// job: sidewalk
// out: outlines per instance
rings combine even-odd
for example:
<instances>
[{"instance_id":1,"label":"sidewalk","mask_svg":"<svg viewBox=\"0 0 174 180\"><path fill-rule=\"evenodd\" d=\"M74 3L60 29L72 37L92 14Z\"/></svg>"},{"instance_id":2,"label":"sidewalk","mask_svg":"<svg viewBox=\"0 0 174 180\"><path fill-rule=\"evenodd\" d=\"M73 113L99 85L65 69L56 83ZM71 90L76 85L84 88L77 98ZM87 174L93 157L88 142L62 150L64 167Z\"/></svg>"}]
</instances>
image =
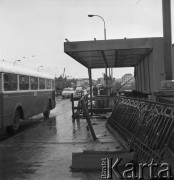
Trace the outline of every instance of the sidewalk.
<instances>
[{"instance_id":1,"label":"sidewalk","mask_svg":"<svg viewBox=\"0 0 174 180\"><path fill-rule=\"evenodd\" d=\"M3 177L3 180L19 180L21 179L34 180L101 180L101 171L83 172L72 172L70 168L72 164L72 153L78 153L86 151L94 152L98 151L109 152L123 151L124 150L120 143L114 138L106 128L105 124L107 119L91 118L91 122L97 137L97 141L93 141L89 131L87 129L87 124L86 119L83 119L72 121L71 103L69 103L69 99L63 101L57 100L58 102L56 107L51 113L51 117L47 120L41 120L41 123L38 125L28 129L7 140L0 144L0 177ZM40 117L41 115L37 115Z\"/></svg>"},{"instance_id":2,"label":"sidewalk","mask_svg":"<svg viewBox=\"0 0 174 180\"><path fill-rule=\"evenodd\" d=\"M55 143L54 146L51 142L50 146L42 144L41 146L45 148L49 153L45 160L46 164L39 169L34 175L31 179L40 180L40 179L45 180L59 180L57 179L64 180L75 180L73 179L82 180L98 180L102 179L101 176L101 172L97 170L98 171L73 172L71 171L72 159L72 153L77 153L85 151L104 151L102 152L111 151L120 151L124 150L123 148L117 140L115 140L108 130L105 128L106 119L91 119L92 124L95 132L98 139L97 141L93 141L91 136L89 132L86 128L87 124L85 119L81 119L77 122L76 120L72 123L69 116L65 116L64 122L66 125L66 128L62 129L57 129L57 132L59 132L59 142ZM62 124L62 117L58 116L55 120ZM57 125L60 127L60 123ZM51 153L51 158L49 157ZM61 126L61 127L65 127L65 126ZM116 177L113 178L116 179ZM60 121L61 118L61 123Z\"/></svg>"}]
</instances>

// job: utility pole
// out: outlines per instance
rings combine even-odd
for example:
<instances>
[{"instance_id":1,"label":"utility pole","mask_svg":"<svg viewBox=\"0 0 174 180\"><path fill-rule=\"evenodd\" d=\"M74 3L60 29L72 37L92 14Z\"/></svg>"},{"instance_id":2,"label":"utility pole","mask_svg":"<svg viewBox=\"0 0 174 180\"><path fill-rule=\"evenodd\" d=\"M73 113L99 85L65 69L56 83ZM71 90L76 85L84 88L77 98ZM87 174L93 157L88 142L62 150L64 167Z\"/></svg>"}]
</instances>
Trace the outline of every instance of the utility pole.
<instances>
[{"instance_id":1,"label":"utility pole","mask_svg":"<svg viewBox=\"0 0 174 180\"><path fill-rule=\"evenodd\" d=\"M164 66L165 76L165 80L172 80L172 40L171 23L171 4L170 0L162 0L163 19L163 32L164 44L163 42L164 50Z\"/></svg>"}]
</instances>

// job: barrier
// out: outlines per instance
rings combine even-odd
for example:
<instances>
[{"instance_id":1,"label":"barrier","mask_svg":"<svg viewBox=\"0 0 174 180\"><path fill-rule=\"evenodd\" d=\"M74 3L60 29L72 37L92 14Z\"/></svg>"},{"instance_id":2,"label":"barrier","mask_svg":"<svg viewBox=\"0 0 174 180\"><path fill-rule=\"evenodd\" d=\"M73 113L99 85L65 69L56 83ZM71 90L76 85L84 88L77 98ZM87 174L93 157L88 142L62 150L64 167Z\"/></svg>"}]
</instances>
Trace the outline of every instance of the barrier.
<instances>
[{"instance_id":1,"label":"barrier","mask_svg":"<svg viewBox=\"0 0 174 180\"><path fill-rule=\"evenodd\" d=\"M117 100L117 97L101 96L91 97L90 98L88 94L87 94L78 98L74 98L73 94L71 95L72 109L72 114L74 117L75 110L79 109L77 108L79 107L75 106L75 101L79 101L81 98L86 97L83 100L85 99L86 105L87 103L87 108L89 112L89 114L90 112L92 116L94 114L92 113L101 114L109 112L113 112L112 111L114 107L115 97Z\"/></svg>"},{"instance_id":2,"label":"barrier","mask_svg":"<svg viewBox=\"0 0 174 180\"><path fill-rule=\"evenodd\" d=\"M108 124L115 129L120 136L132 147L137 157L136 158L137 161L146 162L150 162L152 158L157 162L161 162L163 158L165 152L167 148L171 148L172 143L173 145L174 129L174 106L170 105L153 102L137 99L130 98L121 96L118 96L113 110L111 116L108 121Z\"/></svg>"},{"instance_id":3,"label":"barrier","mask_svg":"<svg viewBox=\"0 0 174 180\"><path fill-rule=\"evenodd\" d=\"M110 112L114 109L112 108L106 108L102 107L96 108L94 103L96 103L96 102L110 99L115 100L115 98L111 97L88 97L88 94L85 95L80 98L82 99L74 99L72 94L71 96L72 108L72 118L75 119L80 118L82 114L83 118L86 118L87 124L92 136L93 140L95 140L97 139L91 123L90 114L90 112L92 117L92 113L106 112ZM76 101L78 101L77 106L74 105L75 100Z\"/></svg>"},{"instance_id":4,"label":"barrier","mask_svg":"<svg viewBox=\"0 0 174 180\"><path fill-rule=\"evenodd\" d=\"M93 140L96 140L97 138L94 131L93 127L91 123L90 117L88 109L88 97L87 96L83 96L80 100L78 106L80 106L83 110L83 112L87 122L89 130L90 130Z\"/></svg>"}]
</instances>

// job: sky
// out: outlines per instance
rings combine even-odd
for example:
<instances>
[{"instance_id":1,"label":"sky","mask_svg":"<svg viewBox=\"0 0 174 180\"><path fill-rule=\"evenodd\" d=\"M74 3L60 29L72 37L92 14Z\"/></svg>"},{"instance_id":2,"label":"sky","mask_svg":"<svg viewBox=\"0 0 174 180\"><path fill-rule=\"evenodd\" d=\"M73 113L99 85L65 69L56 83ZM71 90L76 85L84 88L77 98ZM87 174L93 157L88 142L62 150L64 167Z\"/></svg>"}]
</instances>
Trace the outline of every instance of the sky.
<instances>
[{"instance_id":1,"label":"sky","mask_svg":"<svg viewBox=\"0 0 174 180\"><path fill-rule=\"evenodd\" d=\"M70 41L87 41L95 39L102 40L104 39L104 25L101 19L97 17L88 18L88 14L96 14L101 16L104 18L106 25L106 39L140 38L147 37L163 37L162 16L162 0L0 0L0 60L4 60L4 63L12 64L16 60L22 60L16 63L16 66L26 67L37 70L39 66L44 66L39 70L58 76L62 75L65 67L65 75L70 77L79 78L84 78L88 77L88 72L86 68L64 53L64 43L66 38ZM118 78L122 77L126 73L133 73L133 68L118 68L113 70L113 77ZM92 72L92 78L96 79L103 76L104 69L94 69ZM172 32L174 28L173 19L174 21L174 2L171 1ZM174 42L174 38L172 35L172 43Z\"/></svg>"}]
</instances>

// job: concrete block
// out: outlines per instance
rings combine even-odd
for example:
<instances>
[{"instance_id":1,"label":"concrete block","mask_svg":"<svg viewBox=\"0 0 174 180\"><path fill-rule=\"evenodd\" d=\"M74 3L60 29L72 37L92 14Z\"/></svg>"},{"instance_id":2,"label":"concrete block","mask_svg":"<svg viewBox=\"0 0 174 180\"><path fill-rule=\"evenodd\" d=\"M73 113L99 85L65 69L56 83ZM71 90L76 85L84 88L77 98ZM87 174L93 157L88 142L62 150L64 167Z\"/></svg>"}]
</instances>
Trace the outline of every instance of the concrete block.
<instances>
[{"instance_id":1,"label":"concrete block","mask_svg":"<svg viewBox=\"0 0 174 180\"><path fill-rule=\"evenodd\" d=\"M113 158L113 162L114 161L118 158L122 158L122 159L119 164L119 166L122 166L129 162L133 161L134 154L133 152L127 153L129 152L122 152L124 151L117 152L99 151L83 151L85 152L73 153L72 154L72 165L71 167L72 171L92 171L101 170L102 168L101 164L103 158L107 158L109 159Z\"/></svg>"}]
</instances>

